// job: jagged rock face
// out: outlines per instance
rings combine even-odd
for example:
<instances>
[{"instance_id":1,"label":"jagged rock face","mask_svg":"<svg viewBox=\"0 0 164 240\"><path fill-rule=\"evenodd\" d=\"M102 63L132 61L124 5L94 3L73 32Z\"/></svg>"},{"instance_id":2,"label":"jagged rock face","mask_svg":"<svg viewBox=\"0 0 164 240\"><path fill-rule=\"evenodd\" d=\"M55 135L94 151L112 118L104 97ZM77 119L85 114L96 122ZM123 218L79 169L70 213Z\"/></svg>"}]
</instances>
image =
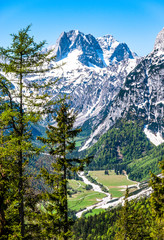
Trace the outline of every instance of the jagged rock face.
<instances>
[{"instance_id":1,"label":"jagged rock face","mask_svg":"<svg viewBox=\"0 0 164 240\"><path fill-rule=\"evenodd\" d=\"M52 71L46 73L44 79L37 75L26 76L24 83L28 85L28 81L37 81L37 83L51 79L59 78L60 80L56 83L57 87L48 91L50 98L56 99L58 95L67 94L70 98L69 104L78 112L76 126L81 126L85 132L85 135L89 137L92 131L98 127L100 123L104 120L109 112L110 106L112 102L123 86L126 77L131 70L136 66L139 59L128 47L125 43L120 43L114 39L111 35L104 36L96 39L95 37L90 34L86 35L76 30L73 30L69 32L63 32L58 39L56 44L50 47L53 55L56 55L56 60L52 63L54 66L62 65L62 66ZM46 119L43 119L42 124L47 125Z\"/></svg>"},{"instance_id":2,"label":"jagged rock face","mask_svg":"<svg viewBox=\"0 0 164 240\"><path fill-rule=\"evenodd\" d=\"M78 112L76 126L81 126L88 139L83 147L83 149L91 145L116 122L117 119L123 116L127 116L130 118L137 118L142 119L147 127L156 133L159 132L164 134L163 111L164 97L164 28L158 35L155 44L153 52L144 58L138 58L128 47L125 43L120 43L114 39L110 34L104 37L96 38L90 34L86 35L78 31L73 30L67 33L62 33L55 45L49 48L53 50L52 54L56 55L56 62L53 63L54 66L63 64L65 65L45 74L45 79L42 79L38 76L27 76L25 81L38 81L60 78L55 89L49 92L50 96L56 99L57 96L64 93L70 96L69 104ZM42 123L46 126L46 120Z\"/></svg>"},{"instance_id":3,"label":"jagged rock face","mask_svg":"<svg viewBox=\"0 0 164 240\"><path fill-rule=\"evenodd\" d=\"M158 34L156 40L155 39L154 51L164 52L164 27Z\"/></svg>"},{"instance_id":4,"label":"jagged rock face","mask_svg":"<svg viewBox=\"0 0 164 240\"><path fill-rule=\"evenodd\" d=\"M136 68L134 71L130 73L126 80L125 86L119 94L117 102L128 102L127 106L123 109L122 114L124 117L128 109L129 117L138 117L144 120L145 124L148 124L149 129L150 129L155 133L160 132L164 134L164 121L163 117L164 109L164 55L159 58L153 53L145 58Z\"/></svg>"},{"instance_id":5,"label":"jagged rock face","mask_svg":"<svg viewBox=\"0 0 164 240\"><path fill-rule=\"evenodd\" d=\"M95 65L101 68L105 67L110 64L108 63L113 61L115 61L119 62L123 60L131 58L132 59L134 58L134 54L133 54L125 43L120 43L113 38L113 37L109 35L101 38L96 38L90 34L86 35L76 30L73 30L67 33L63 32L57 41L57 43L54 47L54 53L57 57L57 61L59 61L67 57L69 53L73 52L75 50L79 50L80 52L78 59L81 63L87 66L91 64ZM105 59L109 61L108 62L104 61L104 53L108 52L108 58Z\"/></svg>"},{"instance_id":6,"label":"jagged rock face","mask_svg":"<svg viewBox=\"0 0 164 240\"><path fill-rule=\"evenodd\" d=\"M80 62L89 67L89 63L93 64L99 67L104 67L104 64L102 60L102 59L98 56L102 54L102 50L98 42L91 34L85 35L82 33L78 31L73 31L73 30L67 33L63 32L57 42L57 45L55 46L55 50L54 52L57 57L57 61L59 61L67 57L69 53L73 52L76 49L81 51L81 54L79 54L78 59Z\"/></svg>"},{"instance_id":7,"label":"jagged rock face","mask_svg":"<svg viewBox=\"0 0 164 240\"><path fill-rule=\"evenodd\" d=\"M111 60L116 59L116 61L119 61L117 62L124 60L124 59L128 59L128 58L132 59L134 58L130 50L127 45L128 44L123 43L119 44L116 48L115 51L110 58Z\"/></svg>"},{"instance_id":8,"label":"jagged rock face","mask_svg":"<svg viewBox=\"0 0 164 240\"><path fill-rule=\"evenodd\" d=\"M106 116L108 107L119 92L120 89L123 85L125 78L128 73L126 68L130 65L128 61L124 61L118 64L115 64L99 71L94 69L85 67L78 68L78 76L75 69L69 72L69 74L60 81L62 85L60 89L60 93L64 92L69 94L71 97L70 101L71 107L75 108L79 112L76 124L82 126L88 119L94 129L105 116ZM118 72L118 67L121 69Z\"/></svg>"},{"instance_id":9,"label":"jagged rock face","mask_svg":"<svg viewBox=\"0 0 164 240\"><path fill-rule=\"evenodd\" d=\"M117 41L110 35L96 39L91 35L85 35L78 31L70 31L70 32L62 34L59 38L56 45L50 48L53 49L54 55L57 55L57 64L65 63L62 67L47 75L47 77L51 77L55 76L61 79L58 83L58 90L54 89L53 95L54 99L59 94L65 93L71 96L69 104L79 113L76 122L76 126L82 126L86 131L89 137L90 134L100 123L107 116L109 107L116 96L119 92L125 81L125 79L129 72L136 66L140 59L132 52L130 50L126 44L122 44Z\"/></svg>"},{"instance_id":10,"label":"jagged rock face","mask_svg":"<svg viewBox=\"0 0 164 240\"><path fill-rule=\"evenodd\" d=\"M84 149L94 143L97 138L101 135L107 131L116 121L118 119L126 116L131 119L136 118L141 119L150 130L156 134L159 133L164 136L164 48L163 50L164 42L164 28L158 35L155 42L154 51L144 58L140 62L133 71L130 72L126 79L124 87L120 91L118 95L111 105L108 109L109 113L106 118L102 121L94 132L93 132L83 148Z\"/></svg>"}]
</instances>

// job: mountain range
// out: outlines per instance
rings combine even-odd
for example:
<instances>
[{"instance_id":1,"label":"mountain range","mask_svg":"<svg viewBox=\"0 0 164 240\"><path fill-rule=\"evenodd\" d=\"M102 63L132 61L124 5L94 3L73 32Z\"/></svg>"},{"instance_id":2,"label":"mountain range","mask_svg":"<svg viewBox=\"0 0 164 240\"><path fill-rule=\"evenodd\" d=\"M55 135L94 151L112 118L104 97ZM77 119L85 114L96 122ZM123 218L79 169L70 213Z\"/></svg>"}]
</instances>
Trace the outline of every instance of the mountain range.
<instances>
[{"instance_id":1,"label":"mountain range","mask_svg":"<svg viewBox=\"0 0 164 240\"><path fill-rule=\"evenodd\" d=\"M63 32L60 36L55 45L49 47L53 52L56 57L56 61L53 66L57 65L61 66L52 72L48 73L47 77L56 77L60 78L58 84L58 89L53 92L54 99L60 94L64 93L71 96L69 102L72 108L78 111L78 115L76 125L82 127L83 131L84 141L82 145L81 150L85 149L94 144L102 134L103 134L120 118L129 115L129 118L135 118L143 120L145 127L144 132L152 139L156 137L159 143L163 142L162 135L164 138L164 118L163 120L164 89L164 29L161 30L156 39L153 51L145 57L138 57L136 53L132 52L129 48L126 43L120 43L110 35L96 38L90 34L86 35L77 30L73 30L69 32Z\"/></svg>"},{"instance_id":2,"label":"mountain range","mask_svg":"<svg viewBox=\"0 0 164 240\"><path fill-rule=\"evenodd\" d=\"M63 32L57 41L57 43L49 48L53 50L53 53L56 57L56 62L53 66L61 66L52 72L48 73L47 77L53 77L61 79L57 82L58 90L53 91L53 97L55 98L60 94L64 93L71 97L69 101L71 107L75 109L78 113L76 125L82 127L86 140L91 134L101 123L106 117L109 112L110 106L112 102L118 94L125 81L127 74L140 62L140 58L128 48L127 44L118 42L113 36L109 35L95 39L92 35L85 35L78 31L71 31L67 33Z\"/></svg>"},{"instance_id":3,"label":"mountain range","mask_svg":"<svg viewBox=\"0 0 164 240\"><path fill-rule=\"evenodd\" d=\"M115 124L117 120L128 115L128 119L137 119L143 121L145 127L144 130L146 134L150 139L158 144L163 142L164 132L164 120L163 116L164 104L164 29L161 30L156 39L153 51L145 57L140 57L135 53L130 50L126 43L121 43L112 36L108 35L102 37L96 38L90 34L86 35L78 30L74 30L62 33L56 43L48 48L56 58L53 63L54 69L46 73L43 80L37 75L26 76L25 82L34 81L46 81L49 79L59 79L56 84L56 87L49 92L50 96L55 99L59 96L65 94L70 97L69 102L71 108L78 112L76 126L81 127L83 131L81 137L81 146L80 150L84 150L94 144L108 129ZM44 118L41 124L46 127L47 123Z\"/></svg>"},{"instance_id":4,"label":"mountain range","mask_svg":"<svg viewBox=\"0 0 164 240\"><path fill-rule=\"evenodd\" d=\"M109 112L104 119L90 137L83 148L85 148L91 144L97 136L105 132L115 123L118 118L124 117L128 115L130 119L139 119L143 121L145 125L145 133L153 140L153 137L157 137L154 141L154 145L158 138L159 143L163 143L164 129L164 67L164 28L158 35L156 39L153 51L150 54L143 58L141 58L139 63L126 77L125 83L112 103L110 107Z\"/></svg>"}]
</instances>

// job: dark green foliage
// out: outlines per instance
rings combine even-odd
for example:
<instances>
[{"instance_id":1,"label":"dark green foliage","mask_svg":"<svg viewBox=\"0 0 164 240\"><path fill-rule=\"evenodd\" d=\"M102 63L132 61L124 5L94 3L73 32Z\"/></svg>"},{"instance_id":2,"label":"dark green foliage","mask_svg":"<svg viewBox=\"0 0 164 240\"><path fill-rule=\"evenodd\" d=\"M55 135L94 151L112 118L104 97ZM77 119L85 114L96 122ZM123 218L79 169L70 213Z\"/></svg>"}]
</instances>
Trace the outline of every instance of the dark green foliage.
<instances>
[{"instance_id":1,"label":"dark green foliage","mask_svg":"<svg viewBox=\"0 0 164 240\"><path fill-rule=\"evenodd\" d=\"M114 169L116 165L119 165L120 171L126 168L127 164L132 161L146 155L151 148L153 148L152 144L149 141L143 132L143 127L138 125L137 122L127 121L123 119L117 122L117 124L99 139L97 143L92 146L86 153L88 156L93 155L95 156L93 160L89 166L89 169L95 170L100 169Z\"/></svg>"},{"instance_id":2,"label":"dark green foliage","mask_svg":"<svg viewBox=\"0 0 164 240\"><path fill-rule=\"evenodd\" d=\"M121 208L120 212L120 216L117 222L116 221L117 228L117 232L115 238L115 239L120 240L134 240L151 239L153 240L150 235L150 227L152 223L151 222L151 216L149 204L149 200L146 199L138 201L130 201L129 203L127 199L129 195L128 193L128 189L127 189L124 202L124 206Z\"/></svg>"},{"instance_id":3,"label":"dark green foliage","mask_svg":"<svg viewBox=\"0 0 164 240\"><path fill-rule=\"evenodd\" d=\"M115 223L119 216L119 209L121 208L115 208L110 211L104 212L97 215L91 216L90 216L87 218L81 218L75 222L74 227L73 225L74 238L72 239L83 240L87 240L110 239L114 239L115 234L116 232L116 228Z\"/></svg>"},{"instance_id":4,"label":"dark green foliage","mask_svg":"<svg viewBox=\"0 0 164 240\"><path fill-rule=\"evenodd\" d=\"M153 189L154 190L151 196L151 203L154 213L154 215L158 216L159 218L163 218L164 220L164 161L163 159L160 163L160 168L162 169L161 174L161 176L156 176L155 174L151 173L151 176L150 185Z\"/></svg>"},{"instance_id":5,"label":"dark green foliage","mask_svg":"<svg viewBox=\"0 0 164 240\"><path fill-rule=\"evenodd\" d=\"M149 151L147 155L139 159L133 160L134 161L127 165L127 171L129 178L138 181L142 181L146 180L150 178L150 171L154 172L154 174L158 174L159 172L159 167L158 163L162 160L162 156L164 155L164 144L162 144L157 147L155 147Z\"/></svg>"},{"instance_id":6,"label":"dark green foliage","mask_svg":"<svg viewBox=\"0 0 164 240\"><path fill-rule=\"evenodd\" d=\"M91 190L92 189L92 185L88 184L85 186L86 191L87 190Z\"/></svg>"},{"instance_id":7,"label":"dark green foliage","mask_svg":"<svg viewBox=\"0 0 164 240\"><path fill-rule=\"evenodd\" d=\"M154 222L152 232L153 239L164 239L164 161L163 159L160 163L161 172L161 176L156 176L156 175L152 173L151 175L150 186L152 187L153 191L153 192L150 199L152 212L153 224Z\"/></svg>"},{"instance_id":8,"label":"dark green foliage","mask_svg":"<svg viewBox=\"0 0 164 240\"><path fill-rule=\"evenodd\" d=\"M14 156L16 153L13 147L13 149L7 147L12 143L10 143L10 139L8 136L4 136L3 131L1 128L0 133L1 131L0 142L0 239L3 240L7 240L10 234L15 233L15 235L17 231L18 235L20 230L19 226L16 227L18 228L12 229L11 221L14 222L16 221L14 220L18 220L18 209L14 209L14 205L17 204L18 193L15 190L15 186L19 185L18 184L17 173L17 169L15 165L16 157Z\"/></svg>"},{"instance_id":9,"label":"dark green foliage","mask_svg":"<svg viewBox=\"0 0 164 240\"><path fill-rule=\"evenodd\" d=\"M106 239L113 240L133 240L152 239L151 234L153 225L152 220L150 208L150 203L149 199L142 199L138 201L125 202L124 207L118 207L99 214L98 215L90 216L87 218L81 218L75 222L73 227L74 237L73 239L86 240L102 240Z\"/></svg>"},{"instance_id":10,"label":"dark green foliage","mask_svg":"<svg viewBox=\"0 0 164 240\"><path fill-rule=\"evenodd\" d=\"M105 175L109 175L109 171L107 170L105 170L104 173Z\"/></svg>"},{"instance_id":11,"label":"dark green foliage","mask_svg":"<svg viewBox=\"0 0 164 240\"><path fill-rule=\"evenodd\" d=\"M70 228L72 224L72 219L69 218L68 215L68 176L73 173L83 169L84 165L89 162L88 158L84 159L72 158L70 154L68 158L68 153L71 153L75 148L75 141L74 139L81 130L82 129L73 129L74 121L75 123L76 115L69 108L65 100L57 111L57 115L54 119L58 126L49 126L47 130L47 138L39 137L42 142L47 145L49 153L53 156L54 160L51 165L52 169L49 173L46 168L41 168L41 175L45 182L52 189L46 195L44 199L45 203L45 216L40 220L43 231L42 232L44 239L51 239L54 235L56 238L54 239L62 239L66 240L70 238L72 234L71 233ZM42 212L42 216L44 215ZM48 221L45 220L48 219Z\"/></svg>"}]
</instances>

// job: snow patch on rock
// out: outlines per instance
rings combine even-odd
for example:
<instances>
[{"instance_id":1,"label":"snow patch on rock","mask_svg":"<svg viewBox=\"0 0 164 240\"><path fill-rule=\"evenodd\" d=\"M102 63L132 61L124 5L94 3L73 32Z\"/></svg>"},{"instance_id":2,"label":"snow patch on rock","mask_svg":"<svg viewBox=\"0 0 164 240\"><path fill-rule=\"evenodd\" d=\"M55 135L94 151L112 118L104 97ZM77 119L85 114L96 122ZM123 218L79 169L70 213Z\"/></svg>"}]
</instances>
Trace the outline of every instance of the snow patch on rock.
<instances>
[{"instance_id":1,"label":"snow patch on rock","mask_svg":"<svg viewBox=\"0 0 164 240\"><path fill-rule=\"evenodd\" d=\"M157 132L157 134L152 133L147 127L147 125L144 129L144 132L149 140L156 146L157 146L163 143L164 141L164 140L159 132Z\"/></svg>"}]
</instances>

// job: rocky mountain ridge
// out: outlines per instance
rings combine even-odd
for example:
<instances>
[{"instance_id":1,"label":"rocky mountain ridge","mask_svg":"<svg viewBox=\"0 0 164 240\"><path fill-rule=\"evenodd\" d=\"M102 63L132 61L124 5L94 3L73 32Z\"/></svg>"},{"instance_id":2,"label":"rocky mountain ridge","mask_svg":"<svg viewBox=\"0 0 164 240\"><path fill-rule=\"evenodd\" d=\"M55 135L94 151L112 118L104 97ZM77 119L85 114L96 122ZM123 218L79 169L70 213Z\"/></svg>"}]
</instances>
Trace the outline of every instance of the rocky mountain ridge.
<instances>
[{"instance_id":1,"label":"rocky mountain ridge","mask_svg":"<svg viewBox=\"0 0 164 240\"><path fill-rule=\"evenodd\" d=\"M163 67L164 53L164 28L157 36L154 49L147 57L140 58L130 50L126 43L119 43L113 36L109 35L102 37L96 38L90 34L86 35L77 30L62 33L56 43L56 44L47 48L52 50L52 54L56 56L56 60L52 64L55 68L44 75L45 76L31 75L27 76L24 80L26 85L31 81L46 81L59 78L54 88L49 91L50 98L56 99L59 95L65 94L70 97L69 103L73 109L78 112L76 126L82 127L85 144L82 145L81 151L95 143L101 135L107 131L119 118L124 117L128 114L129 118L139 118L143 120L145 125L145 129L154 133L162 137L164 131L163 116L164 91L163 87L164 81L164 71ZM42 125L47 126L46 119L43 118Z\"/></svg>"},{"instance_id":2,"label":"rocky mountain ridge","mask_svg":"<svg viewBox=\"0 0 164 240\"><path fill-rule=\"evenodd\" d=\"M88 137L91 133L107 115L109 107L116 96L119 92L125 81L125 79L128 74L138 63L140 59L136 54L131 51L125 43L120 43L115 40L113 36L109 35L95 39L91 34L86 35L76 30L67 33L63 32L57 41L57 43L49 48L53 50L53 54L56 55L56 61L53 66L61 65L61 67L47 74L46 78L56 77L61 78L57 84L59 89L54 89L52 94L55 99L60 94L64 93L71 96L70 103L71 107L78 111L78 115L76 125L82 127L86 137Z\"/></svg>"},{"instance_id":3,"label":"rocky mountain ridge","mask_svg":"<svg viewBox=\"0 0 164 240\"><path fill-rule=\"evenodd\" d=\"M92 134L82 149L84 149L91 145L98 137L104 133L115 123L118 118L124 117L128 115L130 119L137 118L141 119L145 124L145 129L155 135L159 135L160 138L164 137L164 29L158 34L155 42L154 49L148 56L144 57L136 67L129 74L126 78L125 83L123 87L120 91L117 97L110 107L109 113L105 119L101 122L96 130ZM163 142L163 140L160 141Z\"/></svg>"},{"instance_id":4,"label":"rocky mountain ridge","mask_svg":"<svg viewBox=\"0 0 164 240\"><path fill-rule=\"evenodd\" d=\"M85 34L77 30L72 30L68 32L63 32L60 36L55 45L54 45L48 48L53 50L55 56L56 54L56 61L59 61L64 59L68 57L69 54L76 50L79 50L78 59L83 65L89 66L87 67L94 65L98 67L103 68L107 66L113 62L119 62L126 59L134 59L137 55L130 50L126 43L120 43L116 40L114 38L112 35L107 35L103 37L100 37L96 39L93 35L89 34L85 35Z\"/></svg>"}]
</instances>

